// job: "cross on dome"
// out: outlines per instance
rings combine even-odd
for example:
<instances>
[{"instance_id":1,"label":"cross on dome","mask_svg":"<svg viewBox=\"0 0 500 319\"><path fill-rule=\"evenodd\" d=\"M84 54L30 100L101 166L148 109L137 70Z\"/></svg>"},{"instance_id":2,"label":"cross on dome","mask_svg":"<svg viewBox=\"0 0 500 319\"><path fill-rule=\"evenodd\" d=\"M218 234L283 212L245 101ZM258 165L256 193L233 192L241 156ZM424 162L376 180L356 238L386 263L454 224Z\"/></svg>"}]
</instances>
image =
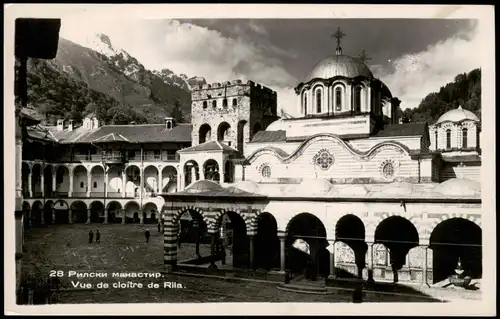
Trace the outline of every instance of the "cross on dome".
<instances>
[{"instance_id":1,"label":"cross on dome","mask_svg":"<svg viewBox=\"0 0 500 319\"><path fill-rule=\"evenodd\" d=\"M360 54L359 57L362 62L365 63L370 60L372 59L367 55L365 50L363 49Z\"/></svg>"},{"instance_id":2,"label":"cross on dome","mask_svg":"<svg viewBox=\"0 0 500 319\"><path fill-rule=\"evenodd\" d=\"M334 38L337 40L337 44L336 53L338 55L342 55L342 49L340 45L341 38L345 37L347 35L339 29L341 28L339 27L338 27L335 33L332 34L332 38Z\"/></svg>"}]
</instances>

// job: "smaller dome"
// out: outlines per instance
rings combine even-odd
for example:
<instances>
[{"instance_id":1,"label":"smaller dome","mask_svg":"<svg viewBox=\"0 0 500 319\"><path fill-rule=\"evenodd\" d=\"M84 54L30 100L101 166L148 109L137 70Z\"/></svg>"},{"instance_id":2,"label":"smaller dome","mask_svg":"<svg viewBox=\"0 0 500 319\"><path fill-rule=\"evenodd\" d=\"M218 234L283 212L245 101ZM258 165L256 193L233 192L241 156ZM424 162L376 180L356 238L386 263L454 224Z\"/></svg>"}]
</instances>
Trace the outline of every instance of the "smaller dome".
<instances>
[{"instance_id":1,"label":"smaller dome","mask_svg":"<svg viewBox=\"0 0 500 319\"><path fill-rule=\"evenodd\" d=\"M313 196L326 195L333 187L333 185L325 179L314 178L312 179L305 179L299 184L295 188L294 193L298 195Z\"/></svg>"},{"instance_id":2,"label":"smaller dome","mask_svg":"<svg viewBox=\"0 0 500 319\"><path fill-rule=\"evenodd\" d=\"M413 184L405 182L393 182L382 188L379 192L380 195L391 196L396 195L402 196L411 195L413 191Z\"/></svg>"},{"instance_id":3,"label":"smaller dome","mask_svg":"<svg viewBox=\"0 0 500 319\"><path fill-rule=\"evenodd\" d=\"M243 191L250 193L259 194L259 186L256 182L252 181L241 181L232 185L232 187L236 188Z\"/></svg>"},{"instance_id":4,"label":"smaller dome","mask_svg":"<svg viewBox=\"0 0 500 319\"><path fill-rule=\"evenodd\" d=\"M457 109L454 109L447 112L440 116L436 123L437 124L445 122L460 122L466 120L470 120L474 121L479 122L479 118L472 112L468 110L463 109L460 105Z\"/></svg>"},{"instance_id":5,"label":"smaller dome","mask_svg":"<svg viewBox=\"0 0 500 319\"><path fill-rule=\"evenodd\" d=\"M481 192L481 186L479 182L473 180L467 179L453 178L443 182L437 187L437 191L443 195L452 196L479 196Z\"/></svg>"},{"instance_id":6,"label":"smaller dome","mask_svg":"<svg viewBox=\"0 0 500 319\"><path fill-rule=\"evenodd\" d=\"M220 191L224 188L217 183L209 180L201 180L194 183L187 187L185 191L189 193L200 193L210 191Z\"/></svg>"},{"instance_id":7,"label":"smaller dome","mask_svg":"<svg viewBox=\"0 0 500 319\"><path fill-rule=\"evenodd\" d=\"M285 130L284 122L282 119L278 119L270 124L265 130L268 131L274 131Z\"/></svg>"}]
</instances>

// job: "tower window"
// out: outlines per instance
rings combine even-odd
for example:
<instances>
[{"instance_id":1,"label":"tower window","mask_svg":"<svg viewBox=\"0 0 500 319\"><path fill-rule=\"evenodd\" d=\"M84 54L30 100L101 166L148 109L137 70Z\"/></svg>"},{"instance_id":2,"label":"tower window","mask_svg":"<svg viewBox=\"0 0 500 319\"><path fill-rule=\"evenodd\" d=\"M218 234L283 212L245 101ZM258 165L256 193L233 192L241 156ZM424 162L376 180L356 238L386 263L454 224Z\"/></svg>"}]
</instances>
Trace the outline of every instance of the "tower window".
<instances>
[{"instance_id":1,"label":"tower window","mask_svg":"<svg viewBox=\"0 0 500 319\"><path fill-rule=\"evenodd\" d=\"M318 88L318 90L316 90L316 111L317 113L321 113L322 112L321 97L322 99L321 92Z\"/></svg>"},{"instance_id":2,"label":"tower window","mask_svg":"<svg viewBox=\"0 0 500 319\"><path fill-rule=\"evenodd\" d=\"M468 146L468 141L467 137L468 139L467 133L468 135L468 130L467 128L463 128L462 131L462 146L463 148L467 148Z\"/></svg>"},{"instance_id":3,"label":"tower window","mask_svg":"<svg viewBox=\"0 0 500 319\"><path fill-rule=\"evenodd\" d=\"M93 184L93 188L97 188L97 182L94 182Z\"/></svg>"},{"instance_id":4,"label":"tower window","mask_svg":"<svg viewBox=\"0 0 500 319\"><path fill-rule=\"evenodd\" d=\"M84 188L84 182L82 182L84 181L80 182L80 188Z\"/></svg>"},{"instance_id":5,"label":"tower window","mask_svg":"<svg viewBox=\"0 0 500 319\"><path fill-rule=\"evenodd\" d=\"M228 104L227 99L224 99L223 102L223 108L227 108Z\"/></svg>"},{"instance_id":6,"label":"tower window","mask_svg":"<svg viewBox=\"0 0 500 319\"><path fill-rule=\"evenodd\" d=\"M446 147L447 149L451 149L451 131L452 130L448 129L446 131Z\"/></svg>"},{"instance_id":7,"label":"tower window","mask_svg":"<svg viewBox=\"0 0 500 319\"><path fill-rule=\"evenodd\" d=\"M217 101L215 100L212 101L212 106L214 109L217 108Z\"/></svg>"},{"instance_id":8,"label":"tower window","mask_svg":"<svg viewBox=\"0 0 500 319\"><path fill-rule=\"evenodd\" d=\"M204 101L203 104L203 109L205 109L209 106L208 105L207 101Z\"/></svg>"},{"instance_id":9,"label":"tower window","mask_svg":"<svg viewBox=\"0 0 500 319\"><path fill-rule=\"evenodd\" d=\"M235 97L232 101L232 104L234 107L237 106L237 100Z\"/></svg>"},{"instance_id":10,"label":"tower window","mask_svg":"<svg viewBox=\"0 0 500 319\"><path fill-rule=\"evenodd\" d=\"M359 86L355 88L354 93L354 111L356 112L360 112L361 110L361 86L360 88Z\"/></svg>"},{"instance_id":11,"label":"tower window","mask_svg":"<svg viewBox=\"0 0 500 319\"><path fill-rule=\"evenodd\" d=\"M342 107L342 89L339 87L338 86L335 90L335 99L336 111L341 111Z\"/></svg>"}]
</instances>

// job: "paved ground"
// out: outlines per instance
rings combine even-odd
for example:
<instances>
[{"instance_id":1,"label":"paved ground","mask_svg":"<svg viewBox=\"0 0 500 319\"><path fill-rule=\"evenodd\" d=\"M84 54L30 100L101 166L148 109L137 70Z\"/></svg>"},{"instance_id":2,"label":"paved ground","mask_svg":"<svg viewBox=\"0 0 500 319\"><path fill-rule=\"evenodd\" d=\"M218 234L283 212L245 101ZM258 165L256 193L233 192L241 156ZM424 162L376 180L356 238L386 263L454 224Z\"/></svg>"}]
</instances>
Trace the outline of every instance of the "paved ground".
<instances>
[{"instance_id":1,"label":"paved ground","mask_svg":"<svg viewBox=\"0 0 500 319\"><path fill-rule=\"evenodd\" d=\"M96 225L74 224L72 225L56 225L43 228L34 228L27 231L25 241L25 254L23 260L23 274L33 276L49 276L51 271L63 270L62 286L71 290L60 292L59 303L110 303L151 302L312 302L344 302L351 301L352 295L350 290L337 290L335 294L321 295L298 294L277 289L274 283L243 281L232 282L223 280L171 275L156 279L132 278L111 278L111 272L159 272L163 270L163 235L157 232L156 225ZM390 302L401 301L430 301L421 294L412 295L402 294L384 294L384 296L369 294L365 296L364 301L386 301ZM145 288L120 288L94 289L99 282L104 282L110 285L119 282L126 285L129 281L143 284ZM68 271L87 272L104 272L108 274L108 278L67 278ZM194 245L184 243L179 251L179 261L194 256ZM88 233L90 229L101 231L101 244L88 244ZM184 288L174 289L163 288L164 282L174 282L184 286ZM73 288L77 282L81 284L93 284L93 289ZM144 231L147 227L152 235L149 244L145 242ZM152 282L158 284L161 288L147 288L147 284ZM206 247L200 250L205 256Z\"/></svg>"}]
</instances>

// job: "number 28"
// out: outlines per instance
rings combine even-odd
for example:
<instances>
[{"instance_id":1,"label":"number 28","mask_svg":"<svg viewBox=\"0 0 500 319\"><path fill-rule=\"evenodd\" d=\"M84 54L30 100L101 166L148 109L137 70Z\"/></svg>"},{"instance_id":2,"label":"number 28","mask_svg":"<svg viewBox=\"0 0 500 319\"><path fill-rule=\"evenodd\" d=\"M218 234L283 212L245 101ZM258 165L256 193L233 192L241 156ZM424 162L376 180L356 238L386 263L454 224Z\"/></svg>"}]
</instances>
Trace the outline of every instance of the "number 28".
<instances>
[{"instance_id":1,"label":"number 28","mask_svg":"<svg viewBox=\"0 0 500 319\"><path fill-rule=\"evenodd\" d=\"M55 271L57 270L51 270L49 274L49 277L62 277L64 276L64 272L61 270Z\"/></svg>"}]
</instances>

